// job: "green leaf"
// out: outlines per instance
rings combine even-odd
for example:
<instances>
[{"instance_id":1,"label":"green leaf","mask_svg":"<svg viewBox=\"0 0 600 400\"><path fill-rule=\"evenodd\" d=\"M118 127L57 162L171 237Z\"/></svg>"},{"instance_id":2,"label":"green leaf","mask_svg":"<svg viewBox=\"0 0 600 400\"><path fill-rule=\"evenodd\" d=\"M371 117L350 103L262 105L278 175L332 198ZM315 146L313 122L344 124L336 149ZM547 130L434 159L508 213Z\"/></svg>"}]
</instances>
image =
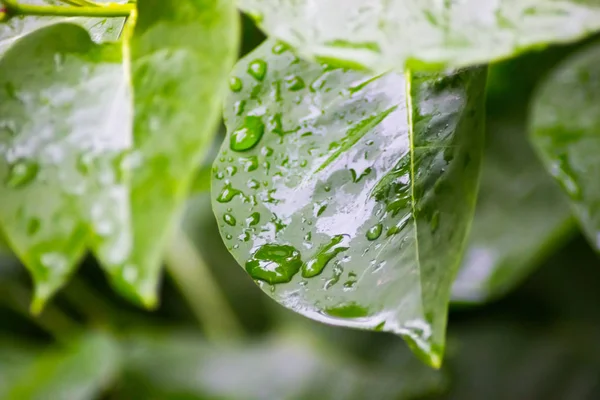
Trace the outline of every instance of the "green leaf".
<instances>
[{"instance_id":1,"label":"green leaf","mask_svg":"<svg viewBox=\"0 0 600 400\"><path fill-rule=\"evenodd\" d=\"M22 342L10 337L2 337L0 340L0 351L2 355L0 358L0 397L6 398L6 393L11 387L15 379L22 375L32 363L39 354L39 350L36 346L26 342Z\"/></svg>"},{"instance_id":2,"label":"green leaf","mask_svg":"<svg viewBox=\"0 0 600 400\"><path fill-rule=\"evenodd\" d=\"M103 263L112 267L120 265L128 250L129 215L128 188L121 170L123 155L131 146L131 121L132 110L127 78L122 62L120 45L95 45L83 28L69 24L57 24L35 31L16 42L0 60L0 114L0 196L2 200L0 223L12 248L32 274L36 287L32 309L38 313L45 302L67 279L83 254L88 244Z\"/></svg>"},{"instance_id":3,"label":"green leaf","mask_svg":"<svg viewBox=\"0 0 600 400\"><path fill-rule=\"evenodd\" d=\"M55 24L62 23L71 23L80 25L88 30L93 40L98 43L107 41L116 40L119 36L124 23L124 18L92 18L70 17L46 17L24 16L11 17L7 22L0 23L0 55L10 48L17 40L38 29ZM40 5L55 4L57 1L47 0L19 0L19 2L25 4ZM109 2L112 0L99 0L98 3Z\"/></svg>"},{"instance_id":4,"label":"green leaf","mask_svg":"<svg viewBox=\"0 0 600 400\"><path fill-rule=\"evenodd\" d=\"M479 194L475 216L470 235L470 241L459 273L453 288L453 301L475 303L492 299L504 294L526 278L546 255L567 238L573 230L573 223L568 203L557 185L547 174L531 148L526 135L526 122L524 117L515 116L515 111L488 118L487 139Z\"/></svg>"},{"instance_id":5,"label":"green leaf","mask_svg":"<svg viewBox=\"0 0 600 400\"><path fill-rule=\"evenodd\" d=\"M562 63L548 76L539 89L534 99L530 126L533 142L546 168L559 183L570 198L573 210L590 243L596 250L600 251L600 185L597 178L600 174L600 160L597 155L600 148L600 114L597 106L600 102L600 45L595 45L587 48L570 57Z\"/></svg>"},{"instance_id":6,"label":"green leaf","mask_svg":"<svg viewBox=\"0 0 600 400\"><path fill-rule=\"evenodd\" d=\"M137 24L131 40L131 49L135 115L133 139L135 150L131 184L131 201L133 236L132 250L126 262L116 270L108 269L115 285L122 293L138 299L147 306L155 305L163 250L168 241L170 230L186 200L197 167L210 146L220 118L221 102L227 87L227 75L237 56L239 18L233 0L139 0Z\"/></svg>"},{"instance_id":7,"label":"green leaf","mask_svg":"<svg viewBox=\"0 0 600 400\"><path fill-rule=\"evenodd\" d=\"M107 336L97 333L89 333L71 342L68 347L63 349L53 349L39 355L10 382L10 388L4 398L8 400L39 399L67 399L72 400L97 398L106 387L115 379L120 367L120 350L117 343Z\"/></svg>"},{"instance_id":8,"label":"green leaf","mask_svg":"<svg viewBox=\"0 0 600 400\"><path fill-rule=\"evenodd\" d=\"M575 41L600 29L600 2L596 0L571 0L557 1L535 0L474 0L452 1L422 0L322 0L318 1L240 0L240 8L251 15L265 32L295 47L303 56L351 67L372 69L377 72L393 69L453 66L465 66L503 59L528 50L549 44Z\"/></svg>"},{"instance_id":9,"label":"green leaf","mask_svg":"<svg viewBox=\"0 0 600 400\"><path fill-rule=\"evenodd\" d=\"M227 247L263 289L283 305L313 319L332 324L400 333L431 365L439 366L443 351L448 297L474 208L483 134L483 98L486 70L481 68L450 73L407 76L396 74L373 76L302 61L283 46L270 40L238 63L231 79L232 93L224 109L228 134L213 169L213 206Z\"/></svg>"},{"instance_id":10,"label":"green leaf","mask_svg":"<svg viewBox=\"0 0 600 400\"><path fill-rule=\"evenodd\" d=\"M252 342L224 345L209 344L191 334L149 335L136 335L125 345L130 352L119 398L126 399L132 398L241 399L250 400L273 399L365 399L392 400L408 398L440 391L444 382L442 374L419 364L406 348L399 344L390 348L384 358L372 363L361 363L357 360L347 357L329 348L326 343L319 341L305 333L289 333Z\"/></svg>"}]
</instances>

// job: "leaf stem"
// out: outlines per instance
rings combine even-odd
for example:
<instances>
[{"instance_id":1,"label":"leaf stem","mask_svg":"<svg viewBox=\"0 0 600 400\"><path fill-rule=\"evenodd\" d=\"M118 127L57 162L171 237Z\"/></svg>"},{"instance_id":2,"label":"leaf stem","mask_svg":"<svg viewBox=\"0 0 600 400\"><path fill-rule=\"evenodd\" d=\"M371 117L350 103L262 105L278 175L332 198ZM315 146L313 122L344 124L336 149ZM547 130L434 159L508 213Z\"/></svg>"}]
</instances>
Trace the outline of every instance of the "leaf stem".
<instances>
[{"instance_id":1,"label":"leaf stem","mask_svg":"<svg viewBox=\"0 0 600 400\"><path fill-rule=\"evenodd\" d=\"M178 228L172 237L170 245L166 253L165 260L168 271L186 299L195 315L204 327L206 336L212 340L220 340L240 336L242 330L233 311L220 291L216 282L208 266L197 251L194 245L183 231L182 228Z\"/></svg>"},{"instance_id":2,"label":"leaf stem","mask_svg":"<svg viewBox=\"0 0 600 400\"><path fill-rule=\"evenodd\" d=\"M25 4L21 4L14 0L0 0L4 7L6 14L11 17L22 15L47 16L69 16L92 17L127 17L135 8L135 4L104 3L92 6L76 6L72 7L66 6L45 6Z\"/></svg>"}]
</instances>

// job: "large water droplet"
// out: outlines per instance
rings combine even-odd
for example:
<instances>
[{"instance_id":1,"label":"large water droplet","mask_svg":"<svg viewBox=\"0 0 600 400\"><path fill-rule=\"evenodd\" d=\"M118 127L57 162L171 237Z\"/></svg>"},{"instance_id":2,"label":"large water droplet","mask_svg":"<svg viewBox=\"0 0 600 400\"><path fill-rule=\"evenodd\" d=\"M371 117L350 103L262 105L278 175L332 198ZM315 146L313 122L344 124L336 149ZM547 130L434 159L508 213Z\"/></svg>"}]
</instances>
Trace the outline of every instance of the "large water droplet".
<instances>
[{"instance_id":1,"label":"large water droplet","mask_svg":"<svg viewBox=\"0 0 600 400\"><path fill-rule=\"evenodd\" d=\"M239 194L241 194L241 191L236 189L232 187L230 183L227 183L223 188L218 197L217 196L217 201L221 203L226 203L230 202L233 198Z\"/></svg>"},{"instance_id":2,"label":"large water droplet","mask_svg":"<svg viewBox=\"0 0 600 400\"><path fill-rule=\"evenodd\" d=\"M368 309L353 302L350 302L327 308L324 310L325 314L335 317L344 318L363 318L371 315Z\"/></svg>"},{"instance_id":3,"label":"large water droplet","mask_svg":"<svg viewBox=\"0 0 600 400\"><path fill-rule=\"evenodd\" d=\"M245 117L243 125L241 126L231 134L230 143L231 150L239 152L250 150L258 144L264 133L265 125L260 117L253 116Z\"/></svg>"},{"instance_id":4,"label":"large water droplet","mask_svg":"<svg viewBox=\"0 0 600 400\"><path fill-rule=\"evenodd\" d=\"M267 64L264 60L257 59L253 61L248 65L248 73L257 80L259 81L263 81L266 75L267 71Z\"/></svg>"},{"instance_id":5,"label":"large water droplet","mask_svg":"<svg viewBox=\"0 0 600 400\"><path fill-rule=\"evenodd\" d=\"M322 246L317 252L315 256L302 265L302 277L309 278L319 275L330 261L339 253L348 249L348 245L349 237L346 235L335 235L330 242Z\"/></svg>"},{"instance_id":6,"label":"large water droplet","mask_svg":"<svg viewBox=\"0 0 600 400\"><path fill-rule=\"evenodd\" d=\"M255 279L264 281L270 284L286 283L291 281L294 275L300 270L302 263L300 252L291 246L287 245L266 244L260 247L245 264L247 272Z\"/></svg>"},{"instance_id":7,"label":"large water droplet","mask_svg":"<svg viewBox=\"0 0 600 400\"><path fill-rule=\"evenodd\" d=\"M382 224L378 223L380 224L377 224L372 227L367 231L366 236L368 240L372 241L376 240L381 236L383 228Z\"/></svg>"},{"instance_id":8,"label":"large water droplet","mask_svg":"<svg viewBox=\"0 0 600 400\"><path fill-rule=\"evenodd\" d=\"M35 179L39 171L39 164L30 161L26 161L22 160L15 163L11 165L6 181L5 180L6 185L12 188L19 188L23 187L27 185Z\"/></svg>"}]
</instances>

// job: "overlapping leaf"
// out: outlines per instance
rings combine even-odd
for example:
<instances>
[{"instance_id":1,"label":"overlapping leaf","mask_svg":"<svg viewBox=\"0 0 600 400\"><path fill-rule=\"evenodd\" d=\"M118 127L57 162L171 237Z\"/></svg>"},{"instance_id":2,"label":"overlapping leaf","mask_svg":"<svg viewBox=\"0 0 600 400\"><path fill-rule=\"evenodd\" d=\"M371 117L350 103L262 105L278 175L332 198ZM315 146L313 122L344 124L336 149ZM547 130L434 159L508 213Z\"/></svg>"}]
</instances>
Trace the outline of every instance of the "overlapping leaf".
<instances>
[{"instance_id":1,"label":"overlapping leaf","mask_svg":"<svg viewBox=\"0 0 600 400\"><path fill-rule=\"evenodd\" d=\"M221 98L226 89L226 75L235 58L237 39L237 13L231 0L208 2L197 0L159 2L143 0L139 3L136 28L126 39L124 53L120 45L96 45L83 29L73 25L57 24L34 32L15 42L0 61L2 92L0 114L3 163L0 167L3 181L0 191L3 201L0 220L12 246L31 271L36 282L34 309L39 310L47 298L64 283L87 247L91 248L122 293L148 306L155 304L163 248L172 223L190 185L194 171L212 139L219 116Z\"/></svg>"},{"instance_id":2,"label":"overlapping leaf","mask_svg":"<svg viewBox=\"0 0 600 400\"><path fill-rule=\"evenodd\" d=\"M266 33L286 42L298 49L305 57L325 59L350 66L368 68L375 71L402 70L405 65L422 67L459 66L472 65L505 58L542 45L574 41L600 29L600 0L474 0L452 1L426 0L312 0L308 1L272 0L240 0L240 7L254 17Z\"/></svg>"},{"instance_id":3,"label":"overlapping leaf","mask_svg":"<svg viewBox=\"0 0 600 400\"><path fill-rule=\"evenodd\" d=\"M0 223L13 249L32 273L36 286L34 309L39 310L47 298L63 284L83 254L88 243L101 260L110 267L120 265L127 255L130 245L127 235L129 228L128 190L120 165L124 155L131 147L131 123L132 109L127 78L123 67L120 45L95 45L83 28L69 24L57 24L38 30L16 42L0 60L0 104L0 170L2 207L0 211Z\"/></svg>"},{"instance_id":4,"label":"overlapping leaf","mask_svg":"<svg viewBox=\"0 0 600 400\"><path fill-rule=\"evenodd\" d=\"M461 302L480 302L502 295L519 283L538 265L541 258L558 243L564 241L573 230L573 222L566 198L538 161L527 140L525 117L515 117L515 109L487 119L487 137L479 196L469 244L453 289L453 300Z\"/></svg>"},{"instance_id":5,"label":"overlapping leaf","mask_svg":"<svg viewBox=\"0 0 600 400\"><path fill-rule=\"evenodd\" d=\"M596 250L600 251L600 184L598 178L600 174L600 159L598 155L600 148L600 114L597 109L600 102L600 48L597 44L583 50L567 59L550 74L537 93L532 107L531 126L532 140L550 174L556 178L570 198L573 209L590 243Z\"/></svg>"},{"instance_id":6,"label":"overlapping leaf","mask_svg":"<svg viewBox=\"0 0 600 400\"><path fill-rule=\"evenodd\" d=\"M481 153L485 70L480 68L443 74L407 76L396 74L374 76L302 61L280 44L269 41L239 62L230 81L233 92L226 105L225 114L228 135L215 164L213 180L213 207L220 224L221 233L234 257L253 276L264 290L282 304L308 317L333 324L400 333L430 364L439 365L443 351L447 301L473 211Z\"/></svg>"}]
</instances>

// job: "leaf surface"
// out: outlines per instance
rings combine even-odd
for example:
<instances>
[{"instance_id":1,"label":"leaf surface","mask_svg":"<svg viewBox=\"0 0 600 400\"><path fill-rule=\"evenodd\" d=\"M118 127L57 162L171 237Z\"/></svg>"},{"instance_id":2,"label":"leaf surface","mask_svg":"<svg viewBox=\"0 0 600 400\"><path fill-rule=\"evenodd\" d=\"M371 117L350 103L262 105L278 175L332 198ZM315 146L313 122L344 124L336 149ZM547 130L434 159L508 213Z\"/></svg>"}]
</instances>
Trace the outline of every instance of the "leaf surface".
<instances>
[{"instance_id":1,"label":"leaf surface","mask_svg":"<svg viewBox=\"0 0 600 400\"><path fill-rule=\"evenodd\" d=\"M600 46L595 44L580 51L563 62L547 77L537 92L533 101L530 127L532 140L546 168L559 183L570 198L572 208L589 242L596 250L600 251L600 185L597 178L600 174L600 160L597 155L600 148L600 114L597 109L600 102Z\"/></svg>"},{"instance_id":2,"label":"leaf surface","mask_svg":"<svg viewBox=\"0 0 600 400\"><path fill-rule=\"evenodd\" d=\"M185 201L197 167L210 146L219 121L221 102L227 87L227 75L237 56L239 20L233 0L141 0L137 2L139 14L130 44L135 112L133 139L135 150L132 159L131 192L130 196L133 236L132 251L120 269L109 271L117 288L123 293L140 301L147 306L155 305L163 250L169 237L170 229Z\"/></svg>"},{"instance_id":3,"label":"leaf surface","mask_svg":"<svg viewBox=\"0 0 600 400\"><path fill-rule=\"evenodd\" d=\"M400 333L431 365L439 365L443 351L447 304L451 285L472 216L481 156L485 70L480 68L452 73L408 76L393 74L374 76L302 61L280 44L268 41L237 64L230 82L233 92L224 108L228 134L213 169L213 206L222 235L232 254L266 292L283 305L313 319L332 324Z\"/></svg>"},{"instance_id":4,"label":"leaf surface","mask_svg":"<svg viewBox=\"0 0 600 400\"><path fill-rule=\"evenodd\" d=\"M100 260L110 267L121 265L131 246L129 220L128 187L120 164L131 145L131 128L132 110L129 85L122 61L120 45L96 45L82 27L69 24L57 24L35 31L15 43L0 60L0 114L0 196L3 202L0 211L0 223L12 248L30 271L36 285L33 309L38 312L45 302L68 278L89 244Z\"/></svg>"},{"instance_id":5,"label":"leaf surface","mask_svg":"<svg viewBox=\"0 0 600 400\"><path fill-rule=\"evenodd\" d=\"M455 1L419 0L240 0L241 9L253 16L265 32L295 47L305 57L326 59L343 65L370 69L377 72L393 69L401 71L407 66L412 68L473 65L501 59L547 44L575 41L600 29L600 0L471 0Z\"/></svg>"},{"instance_id":6,"label":"leaf surface","mask_svg":"<svg viewBox=\"0 0 600 400\"><path fill-rule=\"evenodd\" d=\"M500 115L488 117L486 144L479 195L468 247L458 275L453 287L453 301L472 303L483 302L504 294L524 279L554 247L567 239L574 228L569 206L566 198L538 160L527 139L525 118L517 116L518 112L511 110Z\"/></svg>"}]
</instances>

